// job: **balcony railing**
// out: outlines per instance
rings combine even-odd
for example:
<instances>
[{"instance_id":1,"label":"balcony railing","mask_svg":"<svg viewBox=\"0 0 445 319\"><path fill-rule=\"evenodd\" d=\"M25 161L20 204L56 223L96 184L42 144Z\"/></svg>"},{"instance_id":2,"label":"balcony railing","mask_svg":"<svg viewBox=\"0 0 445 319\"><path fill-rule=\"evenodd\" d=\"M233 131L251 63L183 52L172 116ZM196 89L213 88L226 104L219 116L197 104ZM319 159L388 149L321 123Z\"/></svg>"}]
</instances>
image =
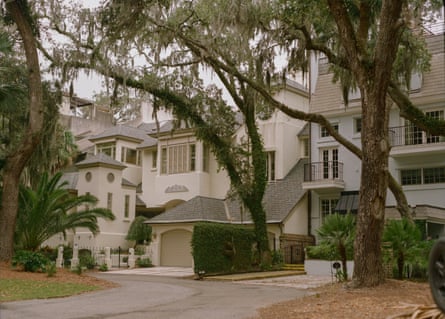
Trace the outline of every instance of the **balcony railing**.
<instances>
[{"instance_id":1,"label":"balcony railing","mask_svg":"<svg viewBox=\"0 0 445 319\"><path fill-rule=\"evenodd\" d=\"M304 169L304 182L310 182L328 180L343 180L343 163L336 161L326 161L324 162L314 162L305 164Z\"/></svg>"},{"instance_id":2,"label":"balcony railing","mask_svg":"<svg viewBox=\"0 0 445 319\"><path fill-rule=\"evenodd\" d=\"M432 135L427 133L412 125L407 126L391 127L389 130L389 136L392 146L420 145L421 144L432 144L445 142L445 137L443 136Z\"/></svg>"}]
</instances>

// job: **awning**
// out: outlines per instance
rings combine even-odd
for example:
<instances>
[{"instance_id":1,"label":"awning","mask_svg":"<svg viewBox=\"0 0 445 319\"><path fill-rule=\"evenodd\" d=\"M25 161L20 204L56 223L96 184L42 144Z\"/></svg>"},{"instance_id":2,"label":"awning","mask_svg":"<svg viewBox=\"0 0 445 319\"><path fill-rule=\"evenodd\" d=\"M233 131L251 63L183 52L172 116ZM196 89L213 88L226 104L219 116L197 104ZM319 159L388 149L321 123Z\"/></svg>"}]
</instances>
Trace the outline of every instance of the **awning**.
<instances>
[{"instance_id":1,"label":"awning","mask_svg":"<svg viewBox=\"0 0 445 319\"><path fill-rule=\"evenodd\" d=\"M344 191L342 192L341 193L340 198L335 208L335 212L342 214L351 213L357 213L358 209L359 201L359 191Z\"/></svg>"}]
</instances>

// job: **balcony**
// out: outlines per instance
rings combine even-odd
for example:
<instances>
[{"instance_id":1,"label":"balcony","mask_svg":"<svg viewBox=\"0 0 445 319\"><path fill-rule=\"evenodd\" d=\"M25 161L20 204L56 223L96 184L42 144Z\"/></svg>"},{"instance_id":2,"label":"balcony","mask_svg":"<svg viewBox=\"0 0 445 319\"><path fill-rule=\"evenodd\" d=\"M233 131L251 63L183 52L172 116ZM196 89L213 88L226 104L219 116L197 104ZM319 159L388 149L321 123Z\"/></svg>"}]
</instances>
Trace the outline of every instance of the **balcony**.
<instances>
[{"instance_id":1,"label":"balcony","mask_svg":"<svg viewBox=\"0 0 445 319\"><path fill-rule=\"evenodd\" d=\"M394 157L400 157L408 155L415 155L416 153L427 154L441 153L445 152L445 136L439 136L431 135L412 125L407 126L391 127L389 130L389 137L392 148L390 155Z\"/></svg>"},{"instance_id":2,"label":"balcony","mask_svg":"<svg viewBox=\"0 0 445 319\"><path fill-rule=\"evenodd\" d=\"M336 161L326 161L322 162L314 162L305 164L304 169L304 181L301 188L309 190L309 189L322 191L343 190L345 186L343 179L343 163Z\"/></svg>"}]
</instances>

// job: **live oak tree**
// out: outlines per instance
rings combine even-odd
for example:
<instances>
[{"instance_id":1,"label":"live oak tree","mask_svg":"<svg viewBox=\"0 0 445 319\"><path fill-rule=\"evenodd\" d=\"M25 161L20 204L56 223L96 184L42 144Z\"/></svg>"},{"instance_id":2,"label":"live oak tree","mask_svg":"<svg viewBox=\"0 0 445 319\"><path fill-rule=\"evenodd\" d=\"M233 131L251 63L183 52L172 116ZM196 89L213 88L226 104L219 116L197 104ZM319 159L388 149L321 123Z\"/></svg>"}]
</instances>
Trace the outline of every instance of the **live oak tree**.
<instances>
[{"instance_id":1,"label":"live oak tree","mask_svg":"<svg viewBox=\"0 0 445 319\"><path fill-rule=\"evenodd\" d=\"M20 176L27 162L31 156L40 139L39 133L43 124L43 107L42 88L40 70L35 38L36 34L36 28L33 19L29 13L28 6L26 1L7 1L5 5L7 12L15 25L22 41L22 46L25 53L28 80L29 110L27 129L23 136L19 146L6 155L2 173L2 198L0 210L0 232L1 236L0 245L0 261L10 261L13 253L13 239L18 207L18 200Z\"/></svg>"},{"instance_id":2,"label":"live oak tree","mask_svg":"<svg viewBox=\"0 0 445 319\"><path fill-rule=\"evenodd\" d=\"M418 121L407 113L416 109L402 91L398 78L402 74L408 79L413 71L426 71L428 58L424 49L425 45L417 22L431 12L423 12L425 8L432 10L427 4L439 5L433 2L415 1L339 1L329 0L322 5L313 1L303 3L295 1L282 1L283 33L289 39L297 40L301 48L320 52L325 55L346 90L353 86L360 91L362 108L361 153L362 164L360 188L360 199L357 220L354 260L355 264L353 279L357 286L372 286L381 283L384 279L381 250L381 241L384 224L385 201L388 187L397 195L397 185L388 172L388 161L390 149L388 124L391 105L390 99L401 109L401 115L418 122L429 122L425 115L418 111ZM437 133L443 135L443 121L438 121L437 127L442 127ZM297 13L303 11L309 19Z\"/></svg>"},{"instance_id":3,"label":"live oak tree","mask_svg":"<svg viewBox=\"0 0 445 319\"><path fill-rule=\"evenodd\" d=\"M67 15L47 14L47 18L52 20L52 28L67 37L75 45L70 52L62 51L51 58L53 63L73 72L81 68L93 69L118 83L147 91L166 103L179 116L192 122L198 128L203 128L203 136L211 136L213 149L230 166L236 162L227 152L230 148L201 117L209 112L202 106L210 103L211 99L203 103L205 97L211 96L201 89L199 78L200 67L210 68L221 80L232 96L253 97L296 118L320 124L338 141L362 160L362 170L355 254L354 283L358 286L374 286L384 281L380 245L383 228L386 194L388 186L396 197L400 212L409 218L410 211L400 186L388 172L389 143L388 132L389 110L393 102L400 110L400 114L422 129L434 135L444 135L445 125L443 121L428 118L410 102L398 80L401 73L407 78L413 70L423 71L428 69L428 57L419 27L426 10L430 13L437 7L439 1L348 1L254 1L139 2L109 1L99 12L82 11L76 21L83 24L76 29L83 31L77 34L68 32L69 25L60 20ZM360 91L362 104L362 147L358 148L336 132L327 119L319 114L306 113L290 108L273 98L272 84L279 83L280 77L275 64L277 52L283 53L287 62L287 72L307 69L307 58L310 51L324 54L345 91L354 86ZM138 65L134 57L144 60ZM231 93L230 84L237 90Z\"/></svg>"},{"instance_id":4,"label":"live oak tree","mask_svg":"<svg viewBox=\"0 0 445 319\"><path fill-rule=\"evenodd\" d=\"M250 212L253 219L262 263L270 263L270 255L266 225L266 216L262 203L263 196L267 182L266 173L266 160L261 137L258 130L256 121L258 112L267 113L267 105L259 106L264 103L262 97L250 87L229 74L215 70L216 75L224 85L242 117L245 125L245 140L234 142L233 137L239 125L236 121L235 112L221 99L221 90L212 85L205 88L199 75L199 68L204 66L203 60L198 58L195 60L191 51L190 61L182 63L180 69L174 60L179 51L175 50L170 54L163 53L163 58L154 56L149 53L161 50L164 45L175 46L175 43L161 42L160 38L167 38L172 31L167 28L163 29L153 25L156 38L145 35L138 35L139 26L132 23L144 21L145 16L127 16L128 12L136 12L133 5L124 4L121 11L115 11L114 5L105 9L100 16L104 22L99 28L96 24L93 29L106 33L92 37L103 39L98 43L80 41L65 29L60 21L54 18L55 14L46 14L52 17L52 28L73 41L76 47L77 59L63 61L65 67L94 69L113 81L113 87L117 84L148 92L154 96L164 108L171 109L176 118L190 124L195 130L196 136L207 144L212 150L221 166L225 168L230 178L231 184L241 202ZM247 49L242 60L248 63L247 71L253 79L260 72L262 65L254 60ZM133 48L143 57L148 59L142 68L128 68L136 62L128 54ZM57 60L46 51L46 56L56 64ZM127 69L109 62L115 60L127 67ZM94 62L89 59L91 52L94 52ZM84 60L79 59L79 51L83 54ZM119 48L114 50L116 42L120 42ZM242 41L237 41L234 45L243 45ZM182 47L183 43L175 42ZM109 58L108 54L112 54L113 58Z\"/></svg>"}]
</instances>

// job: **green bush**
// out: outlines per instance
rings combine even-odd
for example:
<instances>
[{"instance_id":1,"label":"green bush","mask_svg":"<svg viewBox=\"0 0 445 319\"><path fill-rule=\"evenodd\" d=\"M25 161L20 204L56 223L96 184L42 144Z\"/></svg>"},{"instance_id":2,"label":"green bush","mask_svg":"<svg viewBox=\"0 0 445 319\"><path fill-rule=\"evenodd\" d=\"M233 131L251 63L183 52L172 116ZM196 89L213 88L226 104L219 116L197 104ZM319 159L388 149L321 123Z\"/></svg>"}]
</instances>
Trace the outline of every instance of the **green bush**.
<instances>
[{"instance_id":1,"label":"green bush","mask_svg":"<svg viewBox=\"0 0 445 319\"><path fill-rule=\"evenodd\" d=\"M45 265L45 269L44 270L48 277L52 277L55 276L56 272L57 272L56 263L52 261L50 261Z\"/></svg>"},{"instance_id":2,"label":"green bush","mask_svg":"<svg viewBox=\"0 0 445 319\"><path fill-rule=\"evenodd\" d=\"M50 247L48 246L44 246L46 247L42 247L39 251L41 253L49 260L52 261L56 261L58 252L59 251L55 248Z\"/></svg>"},{"instance_id":3,"label":"green bush","mask_svg":"<svg viewBox=\"0 0 445 319\"><path fill-rule=\"evenodd\" d=\"M255 241L254 231L242 226L211 223L198 223L194 228L192 239L192 247L194 262L194 269L195 273L216 274L224 273L245 272L253 269L254 257L255 253L253 249Z\"/></svg>"},{"instance_id":4,"label":"green bush","mask_svg":"<svg viewBox=\"0 0 445 319\"><path fill-rule=\"evenodd\" d=\"M284 264L284 258L283 254L281 250L275 250L273 251L272 252L272 265L277 265L279 266Z\"/></svg>"},{"instance_id":5,"label":"green bush","mask_svg":"<svg viewBox=\"0 0 445 319\"><path fill-rule=\"evenodd\" d=\"M44 271L45 267L50 261L42 254L43 253L30 251L22 250L17 251L12 260L12 267L23 267L23 271L31 272Z\"/></svg>"},{"instance_id":6,"label":"green bush","mask_svg":"<svg viewBox=\"0 0 445 319\"><path fill-rule=\"evenodd\" d=\"M107 264L103 263L105 264L100 265L99 267L99 271L104 272L108 271L108 268Z\"/></svg>"},{"instance_id":7,"label":"green bush","mask_svg":"<svg viewBox=\"0 0 445 319\"><path fill-rule=\"evenodd\" d=\"M79 263L80 264L76 264L78 265L73 268L75 269L72 269L72 272L78 274L76 275L81 275L83 271L82 265Z\"/></svg>"},{"instance_id":8,"label":"green bush","mask_svg":"<svg viewBox=\"0 0 445 319\"><path fill-rule=\"evenodd\" d=\"M316 246L307 246L306 248L306 252L307 256L309 259L332 260L339 260L340 258L339 254L337 249L331 245L323 243ZM353 249L349 248L348 248L346 252L347 254L347 259L349 260L353 260Z\"/></svg>"},{"instance_id":9,"label":"green bush","mask_svg":"<svg viewBox=\"0 0 445 319\"><path fill-rule=\"evenodd\" d=\"M431 240L424 240L417 243L409 249L407 255L406 262L412 269L411 278L423 280L427 280L428 276L428 271L429 255L433 245L435 241Z\"/></svg>"},{"instance_id":10,"label":"green bush","mask_svg":"<svg viewBox=\"0 0 445 319\"><path fill-rule=\"evenodd\" d=\"M152 267L153 265L151 259L147 257L148 258L138 258L136 262L137 266L141 268L145 268Z\"/></svg>"},{"instance_id":11,"label":"green bush","mask_svg":"<svg viewBox=\"0 0 445 319\"><path fill-rule=\"evenodd\" d=\"M96 264L95 260L92 255L91 251L88 249L80 249L79 252L79 262L81 266L91 270L95 268Z\"/></svg>"}]
</instances>

